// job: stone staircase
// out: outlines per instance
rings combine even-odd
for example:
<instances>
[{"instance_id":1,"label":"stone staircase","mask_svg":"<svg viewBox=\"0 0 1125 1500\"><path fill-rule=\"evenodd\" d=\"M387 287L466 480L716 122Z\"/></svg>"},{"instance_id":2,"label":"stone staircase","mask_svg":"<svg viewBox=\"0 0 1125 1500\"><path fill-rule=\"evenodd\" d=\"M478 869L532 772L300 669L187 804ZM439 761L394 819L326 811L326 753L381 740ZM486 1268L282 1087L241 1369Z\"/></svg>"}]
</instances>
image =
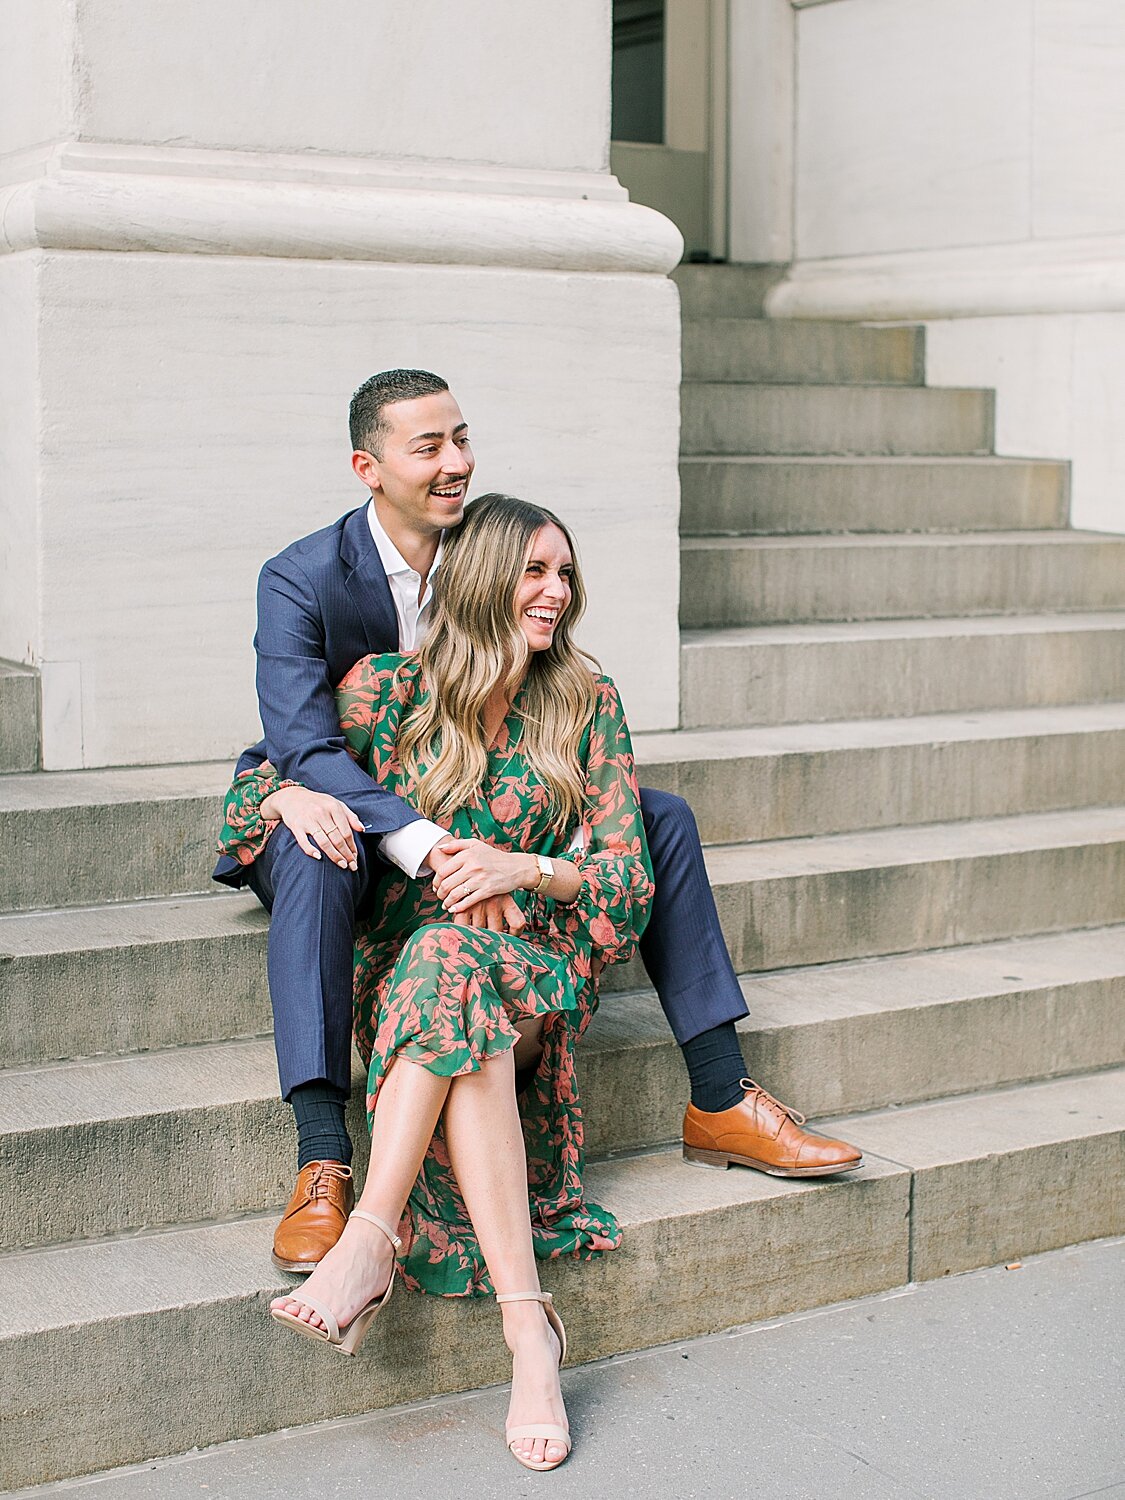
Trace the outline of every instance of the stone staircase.
<instances>
[{"instance_id":1,"label":"stone staircase","mask_svg":"<svg viewBox=\"0 0 1125 1500\"><path fill-rule=\"evenodd\" d=\"M596 1263L547 1265L579 1361L861 1295L1125 1229L1125 539L1068 532L1066 465L993 458L989 394L924 389L920 331L763 321L770 269L685 267L677 274L684 302L683 730L637 737L642 781L684 793L696 808L724 926L753 1012L743 1035L749 1071L868 1153L859 1174L805 1183L686 1169L676 1144L686 1084L678 1054L639 967L616 971L582 1058L594 1197L613 1207L626 1227L626 1248ZM211 892L208 868L227 765L36 774L33 678L0 672L0 1140L2 1486L13 1487L506 1378L495 1308L398 1297L356 1361L338 1360L271 1327L264 1306L283 1284L267 1256L276 1211L290 1187L293 1139L276 1087L264 969L265 919L252 898Z\"/></svg>"}]
</instances>

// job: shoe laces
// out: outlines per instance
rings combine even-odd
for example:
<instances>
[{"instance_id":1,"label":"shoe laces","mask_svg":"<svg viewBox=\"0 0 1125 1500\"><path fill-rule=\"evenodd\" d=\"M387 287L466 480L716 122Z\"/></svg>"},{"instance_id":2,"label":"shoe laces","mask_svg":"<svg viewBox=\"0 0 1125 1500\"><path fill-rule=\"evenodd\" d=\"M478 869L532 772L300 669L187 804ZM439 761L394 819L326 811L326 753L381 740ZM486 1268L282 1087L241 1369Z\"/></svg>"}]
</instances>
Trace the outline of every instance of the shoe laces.
<instances>
[{"instance_id":1,"label":"shoe laces","mask_svg":"<svg viewBox=\"0 0 1125 1500\"><path fill-rule=\"evenodd\" d=\"M351 1167L344 1164L324 1161L315 1163L315 1171L311 1174L306 1187L307 1198L311 1200L328 1197L334 1182L346 1181L352 1177Z\"/></svg>"},{"instance_id":2,"label":"shoe laces","mask_svg":"<svg viewBox=\"0 0 1125 1500\"><path fill-rule=\"evenodd\" d=\"M746 1091L746 1096L755 1107L760 1104L778 1110L799 1127L806 1123L807 1117L795 1109L781 1102L750 1078L742 1078L739 1085Z\"/></svg>"}]
</instances>

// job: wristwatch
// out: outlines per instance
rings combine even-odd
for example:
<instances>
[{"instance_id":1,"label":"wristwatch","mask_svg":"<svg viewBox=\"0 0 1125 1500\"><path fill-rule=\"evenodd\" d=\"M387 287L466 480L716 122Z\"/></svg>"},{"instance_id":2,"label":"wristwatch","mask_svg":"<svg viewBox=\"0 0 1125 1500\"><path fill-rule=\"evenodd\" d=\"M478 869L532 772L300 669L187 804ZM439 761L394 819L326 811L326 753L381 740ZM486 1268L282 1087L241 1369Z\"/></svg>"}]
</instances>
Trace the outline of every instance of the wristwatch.
<instances>
[{"instance_id":1,"label":"wristwatch","mask_svg":"<svg viewBox=\"0 0 1125 1500\"><path fill-rule=\"evenodd\" d=\"M535 858L539 867L540 877L538 884L533 889L535 894L542 893L553 879L554 873L554 865L550 858L537 854Z\"/></svg>"}]
</instances>

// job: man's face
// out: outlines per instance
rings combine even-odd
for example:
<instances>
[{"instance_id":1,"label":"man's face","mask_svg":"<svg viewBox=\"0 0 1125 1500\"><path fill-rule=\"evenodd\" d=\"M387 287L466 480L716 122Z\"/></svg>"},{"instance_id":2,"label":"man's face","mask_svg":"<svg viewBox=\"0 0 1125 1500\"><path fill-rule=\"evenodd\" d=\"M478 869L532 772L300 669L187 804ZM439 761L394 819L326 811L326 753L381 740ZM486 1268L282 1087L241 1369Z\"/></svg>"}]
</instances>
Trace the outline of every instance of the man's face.
<instances>
[{"instance_id":1,"label":"man's face","mask_svg":"<svg viewBox=\"0 0 1125 1500\"><path fill-rule=\"evenodd\" d=\"M449 391L389 404L382 412L391 429L384 439L381 458L359 450L353 456L354 471L371 488L382 525L427 536L460 522L474 465L467 424Z\"/></svg>"}]
</instances>

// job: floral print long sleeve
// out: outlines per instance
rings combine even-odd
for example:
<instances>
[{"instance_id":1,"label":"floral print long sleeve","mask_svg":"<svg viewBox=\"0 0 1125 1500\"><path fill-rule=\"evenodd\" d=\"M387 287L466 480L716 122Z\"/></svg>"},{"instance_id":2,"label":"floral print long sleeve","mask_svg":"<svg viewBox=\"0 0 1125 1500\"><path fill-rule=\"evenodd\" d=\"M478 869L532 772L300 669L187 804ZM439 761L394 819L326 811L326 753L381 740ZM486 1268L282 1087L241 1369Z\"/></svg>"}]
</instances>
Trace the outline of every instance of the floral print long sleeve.
<instances>
[{"instance_id":1,"label":"floral print long sleeve","mask_svg":"<svg viewBox=\"0 0 1125 1500\"><path fill-rule=\"evenodd\" d=\"M608 965L631 957L647 920L653 889L627 726L613 682L597 677L595 710L579 748L587 782L582 825L561 837L552 830L547 794L522 755L519 695L489 752L487 778L475 802L450 820L454 836L483 838L498 847L573 860L582 872L579 894L568 906L524 892L514 893L529 923L520 937L452 924L429 886L387 869L356 930L355 1040L368 1069L368 1116L394 1057L404 1056L446 1077L468 1073L516 1044L516 1022L543 1016L543 1056L520 1101L527 1156L533 1238L537 1255L587 1257L620 1245L620 1231L610 1212L585 1200L583 1126L573 1053L597 1006L596 959ZM484 1295L493 1289L438 1126L404 1215L401 1268L408 1284L441 1295ZM341 683L336 699L351 754L384 786L409 800L413 789L397 758L398 729L428 693L416 658L387 654L362 659ZM238 778L226 798L222 849L246 864L257 856L276 825L261 820L260 804L278 781L269 763Z\"/></svg>"}]
</instances>

